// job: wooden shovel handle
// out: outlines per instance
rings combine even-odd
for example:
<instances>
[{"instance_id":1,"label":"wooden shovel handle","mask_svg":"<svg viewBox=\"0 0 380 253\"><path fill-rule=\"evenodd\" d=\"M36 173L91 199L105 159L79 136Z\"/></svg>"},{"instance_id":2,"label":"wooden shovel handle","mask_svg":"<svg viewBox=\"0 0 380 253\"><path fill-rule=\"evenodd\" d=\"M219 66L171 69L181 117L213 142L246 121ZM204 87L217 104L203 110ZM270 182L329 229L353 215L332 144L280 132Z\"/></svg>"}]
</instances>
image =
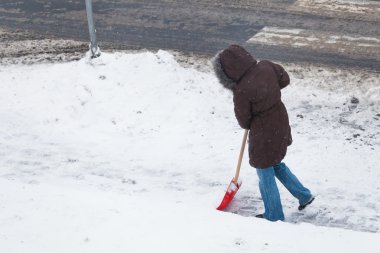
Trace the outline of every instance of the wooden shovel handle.
<instances>
[{"instance_id":1,"label":"wooden shovel handle","mask_svg":"<svg viewBox=\"0 0 380 253\"><path fill-rule=\"evenodd\" d=\"M235 175L233 182L237 185L240 172L241 165L244 152L246 143L247 141L248 131L250 130L246 129L245 130L241 146L238 162Z\"/></svg>"}]
</instances>

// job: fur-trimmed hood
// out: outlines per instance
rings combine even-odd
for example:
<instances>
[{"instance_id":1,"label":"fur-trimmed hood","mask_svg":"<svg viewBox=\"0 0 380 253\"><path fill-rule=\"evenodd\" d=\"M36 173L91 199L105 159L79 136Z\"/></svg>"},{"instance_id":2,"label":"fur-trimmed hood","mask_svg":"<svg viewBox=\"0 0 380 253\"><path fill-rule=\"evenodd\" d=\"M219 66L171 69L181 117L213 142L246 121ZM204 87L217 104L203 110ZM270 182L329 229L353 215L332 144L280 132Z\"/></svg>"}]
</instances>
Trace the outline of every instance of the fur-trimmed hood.
<instances>
[{"instance_id":1,"label":"fur-trimmed hood","mask_svg":"<svg viewBox=\"0 0 380 253\"><path fill-rule=\"evenodd\" d=\"M238 45L232 45L224 50L217 53L212 60L213 67L216 75L222 85L229 90L233 90L241 79L250 68L258 62L253 58L251 54L242 47Z\"/></svg>"}]
</instances>

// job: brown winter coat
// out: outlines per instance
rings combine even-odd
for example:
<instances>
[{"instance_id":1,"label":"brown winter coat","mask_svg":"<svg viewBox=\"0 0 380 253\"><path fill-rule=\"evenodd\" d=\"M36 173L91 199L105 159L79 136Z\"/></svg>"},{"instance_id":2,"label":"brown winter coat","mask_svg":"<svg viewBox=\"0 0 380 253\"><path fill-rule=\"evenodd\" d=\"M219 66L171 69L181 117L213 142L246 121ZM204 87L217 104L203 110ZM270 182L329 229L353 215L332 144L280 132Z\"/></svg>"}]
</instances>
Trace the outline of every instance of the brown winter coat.
<instances>
[{"instance_id":1,"label":"brown winter coat","mask_svg":"<svg viewBox=\"0 0 380 253\"><path fill-rule=\"evenodd\" d=\"M285 156L287 151L287 146L291 144L292 140L287 111L281 100L281 89L285 87L289 84L289 77L286 71L279 65L266 60L258 62L243 48L237 45L232 45L216 55L213 61L216 74L222 84L227 88L232 90L235 114L240 126L245 129L250 129L249 140L249 155L251 167L260 168L268 168L281 162Z\"/></svg>"}]
</instances>

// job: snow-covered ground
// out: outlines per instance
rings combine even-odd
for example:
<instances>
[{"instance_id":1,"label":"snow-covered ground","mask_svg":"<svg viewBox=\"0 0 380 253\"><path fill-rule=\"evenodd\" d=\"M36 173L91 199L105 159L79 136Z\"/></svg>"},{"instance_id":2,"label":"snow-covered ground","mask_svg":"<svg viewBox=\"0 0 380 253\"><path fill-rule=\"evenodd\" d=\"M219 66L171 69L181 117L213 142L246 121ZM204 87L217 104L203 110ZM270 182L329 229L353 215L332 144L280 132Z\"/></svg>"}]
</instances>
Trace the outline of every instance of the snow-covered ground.
<instances>
[{"instance_id":1,"label":"snow-covered ground","mask_svg":"<svg viewBox=\"0 0 380 253\"><path fill-rule=\"evenodd\" d=\"M329 69L324 67L289 64L285 66L291 75L291 85L283 90L283 99L289 111L294 140L285 161L302 182L317 195L316 201L303 212L298 212L296 200L280 186L286 221L273 223L253 217L264 210L260 198L255 170L249 166L245 156L241 176L243 184L227 213L215 211L233 174L243 133L234 118L231 94L220 87L207 65L201 70L183 66L167 51L153 52L103 54L99 59L56 64L14 65L0 66L0 252L254 252L362 252L378 252L380 248L380 172L378 168L380 140L380 74L368 71Z\"/></svg>"}]
</instances>

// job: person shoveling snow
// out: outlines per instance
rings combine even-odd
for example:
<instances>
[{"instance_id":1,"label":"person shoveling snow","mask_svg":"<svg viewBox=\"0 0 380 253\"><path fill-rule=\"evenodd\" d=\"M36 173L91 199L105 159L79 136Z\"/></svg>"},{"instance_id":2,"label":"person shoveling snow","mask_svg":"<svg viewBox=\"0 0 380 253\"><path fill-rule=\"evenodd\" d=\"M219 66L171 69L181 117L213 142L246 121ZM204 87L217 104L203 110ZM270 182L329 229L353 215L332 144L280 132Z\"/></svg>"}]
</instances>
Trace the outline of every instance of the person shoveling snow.
<instances>
[{"instance_id":1,"label":"person shoveling snow","mask_svg":"<svg viewBox=\"0 0 380 253\"><path fill-rule=\"evenodd\" d=\"M259 188L264 204L265 212L256 216L272 221L285 220L279 192L276 184L275 177L286 187L293 196L299 200L299 210L303 209L313 201L314 197L309 190L305 187L282 161L286 154L287 148L292 142L291 131L287 111L281 100L281 89L286 87L290 81L289 76L282 66L266 60L258 62L242 47L238 45L232 45L216 55L212 60L215 73L222 85L233 92L233 98L235 115L240 126L244 129L249 130L249 164L256 169L259 179Z\"/></svg>"}]
</instances>

